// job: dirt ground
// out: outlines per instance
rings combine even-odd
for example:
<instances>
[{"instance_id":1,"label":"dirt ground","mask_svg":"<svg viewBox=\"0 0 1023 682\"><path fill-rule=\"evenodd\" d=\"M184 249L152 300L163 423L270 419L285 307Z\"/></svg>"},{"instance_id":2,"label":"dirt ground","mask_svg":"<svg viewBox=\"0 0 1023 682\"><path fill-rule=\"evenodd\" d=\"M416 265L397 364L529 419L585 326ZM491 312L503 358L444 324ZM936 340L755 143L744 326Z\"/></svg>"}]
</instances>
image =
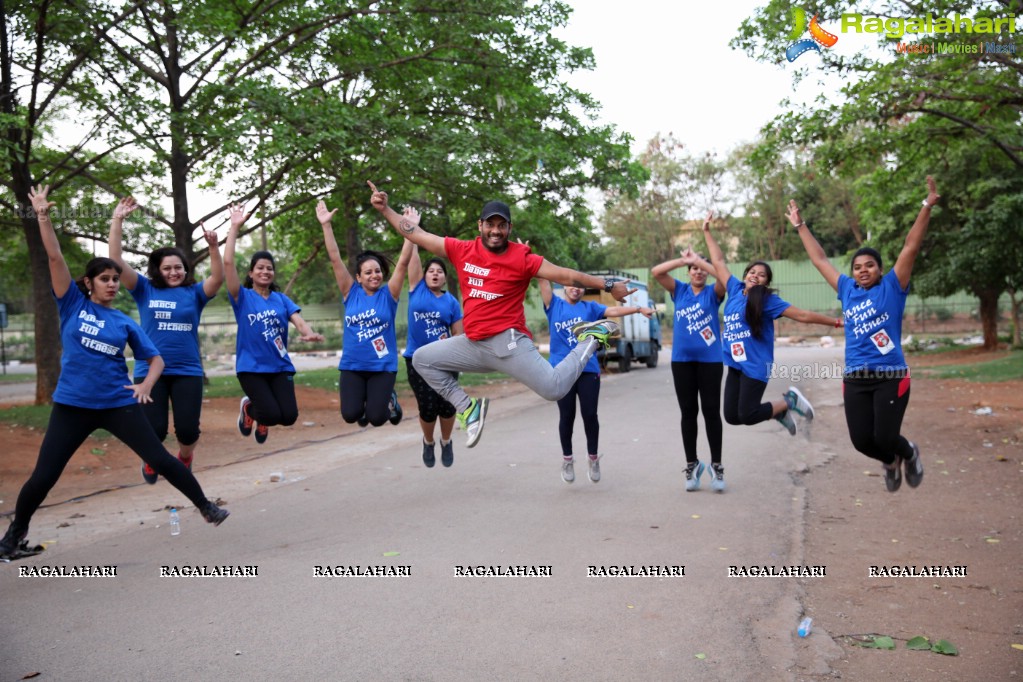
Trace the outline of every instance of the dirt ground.
<instances>
[{"instance_id":1,"label":"dirt ground","mask_svg":"<svg viewBox=\"0 0 1023 682\"><path fill-rule=\"evenodd\" d=\"M909 359L915 375L903 434L919 443L926 468L923 485L893 494L886 492L880 466L855 452L849 443L837 395L820 402L818 422L842 427L814 430L813 438L829 454L825 463L795 476L809 491L804 563L827 565L828 579L805 581L804 609L814 620L813 635L796 643L802 650L793 673L799 680L973 680L1018 679L1023 672L1023 652L1011 646L1023 642L1023 583L1020 516L1023 494L1023 380L988 384L927 378L926 367L992 359L995 355L964 351ZM235 399L209 399L203 407L203 433L194 469L202 480L202 471L264 456L302 442L329 440L360 427L341 423L337 394L299 387L300 421L291 428L273 428L265 446L240 437L235 426L238 406ZM114 488L141 484L139 459L116 440L90 440L76 454L47 501L48 505ZM3 425L3 454L0 458L0 515L12 513L17 492L31 470L43 435L37 430ZM966 578L867 578L863 564L885 566L966 565ZM952 642L962 654L956 657L906 649L905 642L916 635ZM861 648L852 643L856 635L883 634L895 639L895 651ZM511 381L487 386L481 392L494 396L524 390ZM414 401L407 388L399 397L414 410ZM173 438L168 438L168 449L175 453ZM991 415L975 414L989 406Z\"/></svg>"}]
</instances>

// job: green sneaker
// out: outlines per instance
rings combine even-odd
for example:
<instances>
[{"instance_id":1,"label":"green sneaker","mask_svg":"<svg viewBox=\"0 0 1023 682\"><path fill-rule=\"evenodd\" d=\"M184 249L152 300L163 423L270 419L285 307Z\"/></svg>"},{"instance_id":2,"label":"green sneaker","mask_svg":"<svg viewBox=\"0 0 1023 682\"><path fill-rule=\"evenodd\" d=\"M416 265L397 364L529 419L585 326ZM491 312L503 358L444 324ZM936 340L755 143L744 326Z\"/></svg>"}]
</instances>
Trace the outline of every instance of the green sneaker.
<instances>
[{"instance_id":1,"label":"green sneaker","mask_svg":"<svg viewBox=\"0 0 1023 682\"><path fill-rule=\"evenodd\" d=\"M571 328L571 332L576 338L580 342L587 338L592 338L605 348L611 347L610 340L619 338L621 334L620 326L611 320L603 319L592 322L585 322L577 324Z\"/></svg>"},{"instance_id":2,"label":"green sneaker","mask_svg":"<svg viewBox=\"0 0 1023 682\"><path fill-rule=\"evenodd\" d=\"M479 440L481 436L490 399L484 398L477 399L473 398L468 408L457 415L461 428L467 433L467 448L473 448Z\"/></svg>"},{"instance_id":3,"label":"green sneaker","mask_svg":"<svg viewBox=\"0 0 1023 682\"><path fill-rule=\"evenodd\" d=\"M796 436L796 425L792 415L792 409L786 409L785 411L772 418L784 426L792 436Z\"/></svg>"}]
</instances>

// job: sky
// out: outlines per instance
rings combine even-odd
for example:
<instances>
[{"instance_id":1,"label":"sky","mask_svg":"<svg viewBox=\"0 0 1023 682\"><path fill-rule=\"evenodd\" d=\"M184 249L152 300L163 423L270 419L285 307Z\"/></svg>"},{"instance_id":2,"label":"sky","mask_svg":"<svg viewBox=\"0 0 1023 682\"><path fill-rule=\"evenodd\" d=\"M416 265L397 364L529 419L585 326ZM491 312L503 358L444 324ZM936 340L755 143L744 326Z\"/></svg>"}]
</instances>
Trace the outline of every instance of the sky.
<instances>
[{"instance_id":1,"label":"sky","mask_svg":"<svg viewBox=\"0 0 1023 682\"><path fill-rule=\"evenodd\" d=\"M714 151L724 154L742 142L754 140L760 128L783 110L778 102L791 95L798 101L809 101L815 94L814 83L806 82L794 93L790 71L795 65L779 66L757 62L728 46L742 21L767 1L731 0L703 3L662 0L567 0L574 9L569 25L555 34L570 44L592 48L596 61L596 70L566 75L568 84L594 96L603 106L599 121L612 124L634 137L633 150L637 154L655 134L673 132L693 155ZM807 54L796 65L818 57Z\"/></svg>"}]
</instances>

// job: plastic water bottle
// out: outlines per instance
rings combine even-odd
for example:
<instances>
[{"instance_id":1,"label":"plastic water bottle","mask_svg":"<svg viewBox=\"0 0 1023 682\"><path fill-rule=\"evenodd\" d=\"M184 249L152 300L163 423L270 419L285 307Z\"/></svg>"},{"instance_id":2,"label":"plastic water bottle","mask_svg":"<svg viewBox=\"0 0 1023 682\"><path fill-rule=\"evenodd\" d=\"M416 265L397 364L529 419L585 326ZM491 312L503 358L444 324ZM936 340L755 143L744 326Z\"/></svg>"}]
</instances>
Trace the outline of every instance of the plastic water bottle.
<instances>
[{"instance_id":1,"label":"plastic water bottle","mask_svg":"<svg viewBox=\"0 0 1023 682\"><path fill-rule=\"evenodd\" d=\"M178 512L175 507L170 510L170 515L169 522L172 536L180 535L181 530L180 527L180 520Z\"/></svg>"},{"instance_id":2,"label":"plastic water bottle","mask_svg":"<svg viewBox=\"0 0 1023 682\"><path fill-rule=\"evenodd\" d=\"M812 617L805 617L798 625L797 632L800 637L805 637L809 635L811 630L812 622Z\"/></svg>"}]
</instances>

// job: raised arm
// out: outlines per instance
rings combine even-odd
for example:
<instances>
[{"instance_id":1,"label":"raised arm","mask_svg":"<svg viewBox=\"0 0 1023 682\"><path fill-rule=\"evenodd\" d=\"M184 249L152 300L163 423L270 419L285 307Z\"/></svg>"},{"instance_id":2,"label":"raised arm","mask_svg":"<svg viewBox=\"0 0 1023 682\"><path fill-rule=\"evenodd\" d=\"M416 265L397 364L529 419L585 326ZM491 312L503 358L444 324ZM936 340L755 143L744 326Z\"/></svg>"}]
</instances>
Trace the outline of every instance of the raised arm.
<instances>
[{"instance_id":1,"label":"raised arm","mask_svg":"<svg viewBox=\"0 0 1023 682\"><path fill-rule=\"evenodd\" d=\"M536 277L550 280L566 286L603 290L605 280L599 277L580 272L576 270L555 265L544 259ZM623 303L628 296L638 289L628 287L630 280L618 280L614 284L610 292L614 299Z\"/></svg>"},{"instance_id":2,"label":"raised arm","mask_svg":"<svg viewBox=\"0 0 1023 682\"><path fill-rule=\"evenodd\" d=\"M121 198L113 211L108 239L108 247L109 257L121 266L122 270L120 277L120 281L128 290L133 291L137 285L138 275L123 259L122 254L123 228L123 221L130 213L139 207L132 197Z\"/></svg>"},{"instance_id":3,"label":"raised arm","mask_svg":"<svg viewBox=\"0 0 1023 682\"><path fill-rule=\"evenodd\" d=\"M401 290L408 271L413 251L415 244L406 239L403 244L402 250L394 270L388 283L388 287L391 295L396 300L400 298ZM415 209L407 208L406 214ZM418 255L416 259L418 262Z\"/></svg>"},{"instance_id":4,"label":"raised arm","mask_svg":"<svg viewBox=\"0 0 1023 682\"><path fill-rule=\"evenodd\" d=\"M411 249L410 263L408 269L408 282L410 291L416 287L424 278L424 273L418 250L418 246L413 242L409 242L412 244Z\"/></svg>"},{"instance_id":5,"label":"raised arm","mask_svg":"<svg viewBox=\"0 0 1023 682\"><path fill-rule=\"evenodd\" d=\"M840 273L828 259L824 250L812 234L805 222L801 217L799 208L795 200L790 200L786 215L796 230L811 261L830 286L837 291Z\"/></svg>"},{"instance_id":6,"label":"raised arm","mask_svg":"<svg viewBox=\"0 0 1023 682\"><path fill-rule=\"evenodd\" d=\"M387 193L379 190L372 182L366 181L372 192L371 203L383 216L401 236L413 242L422 248L440 257L446 257L444 245L444 238L425 231L419 226L418 217L414 222L410 217L400 215L389 206Z\"/></svg>"},{"instance_id":7,"label":"raised arm","mask_svg":"<svg viewBox=\"0 0 1023 682\"><path fill-rule=\"evenodd\" d=\"M239 204L233 204L229 207L230 213L230 226L224 249L223 262L225 273L225 281L229 293L233 299L238 300L241 284L235 262L235 254L236 242L241 226L250 215L245 213L243 205Z\"/></svg>"},{"instance_id":8,"label":"raised arm","mask_svg":"<svg viewBox=\"0 0 1023 682\"><path fill-rule=\"evenodd\" d=\"M791 306L782 313L782 316L802 323L813 324L818 324L834 328L842 327L844 322L842 317L836 318L798 308L794 306Z\"/></svg>"},{"instance_id":9,"label":"raised arm","mask_svg":"<svg viewBox=\"0 0 1023 682\"><path fill-rule=\"evenodd\" d=\"M537 278L544 309L549 308L553 298L553 288L551 283L549 280L542 278Z\"/></svg>"},{"instance_id":10,"label":"raised arm","mask_svg":"<svg viewBox=\"0 0 1023 682\"><path fill-rule=\"evenodd\" d=\"M210 274L203 282L203 289L205 294L211 298L215 296L224 282L225 278L225 271L224 262L219 249L219 242L216 231L206 230L204 225L200 224L203 230L203 236L207 243L210 262Z\"/></svg>"},{"instance_id":11,"label":"raised arm","mask_svg":"<svg viewBox=\"0 0 1023 682\"><path fill-rule=\"evenodd\" d=\"M723 252L710 232L710 226L713 215L713 211L708 211L703 224L703 230L706 243L713 267L707 273L716 276L715 289L715 293L722 299L727 291L727 283L731 277Z\"/></svg>"},{"instance_id":12,"label":"raised arm","mask_svg":"<svg viewBox=\"0 0 1023 682\"><path fill-rule=\"evenodd\" d=\"M651 269L651 274L654 278L670 295L674 295L676 279L670 275L671 271L684 266L681 258L677 258L658 264Z\"/></svg>"},{"instance_id":13,"label":"raised arm","mask_svg":"<svg viewBox=\"0 0 1023 682\"><path fill-rule=\"evenodd\" d=\"M908 288L915 260L922 246L923 240L927 232L931 215L931 208L940 200L933 177L928 175L926 179L928 194L908 235L903 248L893 267L902 289Z\"/></svg>"},{"instance_id":14,"label":"raised arm","mask_svg":"<svg viewBox=\"0 0 1023 682\"><path fill-rule=\"evenodd\" d=\"M48 200L49 185L30 188L28 196L36 215L44 248L47 254L52 288L58 298L62 298L67 292L72 283L71 275L63 255L49 215L49 210L57 204Z\"/></svg>"},{"instance_id":15,"label":"raised arm","mask_svg":"<svg viewBox=\"0 0 1023 682\"><path fill-rule=\"evenodd\" d=\"M613 306L606 309L604 314L608 317L616 317L634 314L641 314L649 320L656 312L653 308L637 306Z\"/></svg>"},{"instance_id":16,"label":"raised arm","mask_svg":"<svg viewBox=\"0 0 1023 682\"><path fill-rule=\"evenodd\" d=\"M340 252L334 235L331 221L338 209L328 210L324 201L320 200L316 207L316 216L322 227L326 249L335 277L336 282L342 296L342 300L346 299L355 281L341 258Z\"/></svg>"}]
</instances>

